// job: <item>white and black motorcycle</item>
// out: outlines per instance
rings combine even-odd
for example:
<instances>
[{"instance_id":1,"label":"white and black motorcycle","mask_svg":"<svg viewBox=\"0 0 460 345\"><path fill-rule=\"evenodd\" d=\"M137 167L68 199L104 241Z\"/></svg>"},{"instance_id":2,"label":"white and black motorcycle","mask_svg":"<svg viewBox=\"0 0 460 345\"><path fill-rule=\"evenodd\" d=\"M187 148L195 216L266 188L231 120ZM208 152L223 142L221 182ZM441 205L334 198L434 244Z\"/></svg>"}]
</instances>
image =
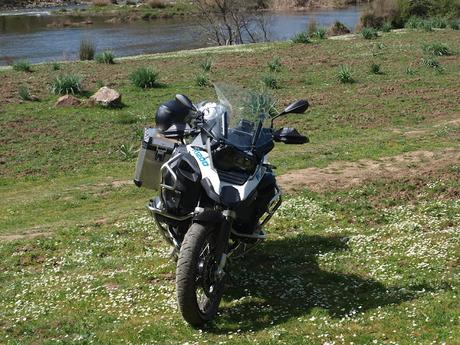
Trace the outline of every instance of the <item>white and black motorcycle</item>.
<instances>
[{"instance_id":1,"label":"white and black motorcycle","mask_svg":"<svg viewBox=\"0 0 460 345\"><path fill-rule=\"evenodd\" d=\"M290 105L282 112L273 116L269 115L270 109L264 109L251 92L223 85L215 85L218 101L201 103L195 106L185 95L176 95L175 99L160 106L156 114L157 128L146 128L137 164L134 182L138 186L159 190L159 196L151 200L148 207L161 233L173 248L173 256L177 259L176 288L179 308L185 320L190 324L199 328L216 315L222 297L227 259L241 256L256 244L266 238L263 228L281 204L281 193L276 183L273 167L268 161L267 154L273 149L275 141L291 144L303 144L309 140L291 127L273 131L273 120L279 116L291 113L304 113L309 106L307 101L300 100Z\"/></svg>"}]
</instances>

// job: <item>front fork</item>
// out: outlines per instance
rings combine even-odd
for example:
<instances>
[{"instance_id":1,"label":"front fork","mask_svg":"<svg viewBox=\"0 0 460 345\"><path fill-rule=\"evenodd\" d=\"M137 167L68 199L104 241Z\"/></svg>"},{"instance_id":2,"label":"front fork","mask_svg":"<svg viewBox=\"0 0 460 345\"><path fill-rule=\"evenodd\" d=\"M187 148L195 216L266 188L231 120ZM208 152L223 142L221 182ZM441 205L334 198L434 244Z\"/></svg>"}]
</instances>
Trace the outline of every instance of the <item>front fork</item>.
<instances>
[{"instance_id":1,"label":"front fork","mask_svg":"<svg viewBox=\"0 0 460 345\"><path fill-rule=\"evenodd\" d=\"M233 221L235 218L235 212L230 210L222 210L223 220L220 229L217 236L216 254L216 258L221 258L217 260L219 261L218 266L215 274L217 279L221 280L225 274L224 269L227 260L229 240Z\"/></svg>"}]
</instances>

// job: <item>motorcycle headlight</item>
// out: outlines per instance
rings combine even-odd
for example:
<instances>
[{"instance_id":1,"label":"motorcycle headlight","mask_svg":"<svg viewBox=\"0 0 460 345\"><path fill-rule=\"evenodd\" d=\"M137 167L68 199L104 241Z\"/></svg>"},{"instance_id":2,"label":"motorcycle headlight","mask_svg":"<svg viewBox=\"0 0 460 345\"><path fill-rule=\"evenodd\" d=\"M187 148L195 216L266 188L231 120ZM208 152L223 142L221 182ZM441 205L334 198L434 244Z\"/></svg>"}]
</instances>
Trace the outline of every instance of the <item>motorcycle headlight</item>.
<instances>
[{"instance_id":1,"label":"motorcycle headlight","mask_svg":"<svg viewBox=\"0 0 460 345\"><path fill-rule=\"evenodd\" d=\"M213 162L216 169L224 171L244 172L250 175L254 173L257 166L257 162L254 157L229 146L226 146L217 150L213 154Z\"/></svg>"}]
</instances>

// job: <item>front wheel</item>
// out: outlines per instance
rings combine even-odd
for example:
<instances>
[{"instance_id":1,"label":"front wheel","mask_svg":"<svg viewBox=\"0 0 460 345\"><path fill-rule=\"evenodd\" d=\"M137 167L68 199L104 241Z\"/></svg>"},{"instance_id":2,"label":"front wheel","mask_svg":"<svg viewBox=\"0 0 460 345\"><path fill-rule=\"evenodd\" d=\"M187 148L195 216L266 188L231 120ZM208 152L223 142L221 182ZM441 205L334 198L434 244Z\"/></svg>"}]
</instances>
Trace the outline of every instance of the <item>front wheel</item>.
<instances>
[{"instance_id":1,"label":"front wheel","mask_svg":"<svg viewBox=\"0 0 460 345\"><path fill-rule=\"evenodd\" d=\"M186 234L179 253L176 272L176 284L177 298L180 311L184 319L193 326L198 327L202 326L213 318L217 312L223 293L223 281L216 273L219 261L216 255L216 233L211 225L204 225L194 222Z\"/></svg>"}]
</instances>

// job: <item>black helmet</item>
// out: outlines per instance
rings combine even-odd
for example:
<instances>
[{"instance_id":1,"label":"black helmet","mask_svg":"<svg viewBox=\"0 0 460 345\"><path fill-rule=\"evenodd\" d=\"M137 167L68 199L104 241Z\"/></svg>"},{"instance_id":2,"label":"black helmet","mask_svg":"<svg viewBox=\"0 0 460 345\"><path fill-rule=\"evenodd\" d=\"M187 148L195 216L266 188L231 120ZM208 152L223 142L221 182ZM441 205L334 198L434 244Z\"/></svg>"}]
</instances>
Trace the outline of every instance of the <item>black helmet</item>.
<instances>
[{"instance_id":1,"label":"black helmet","mask_svg":"<svg viewBox=\"0 0 460 345\"><path fill-rule=\"evenodd\" d=\"M174 99L160 105L156 113L155 119L157 127L158 127L162 130L166 130L174 124L186 124L186 119L189 114L190 110L181 103L175 99Z\"/></svg>"}]
</instances>

